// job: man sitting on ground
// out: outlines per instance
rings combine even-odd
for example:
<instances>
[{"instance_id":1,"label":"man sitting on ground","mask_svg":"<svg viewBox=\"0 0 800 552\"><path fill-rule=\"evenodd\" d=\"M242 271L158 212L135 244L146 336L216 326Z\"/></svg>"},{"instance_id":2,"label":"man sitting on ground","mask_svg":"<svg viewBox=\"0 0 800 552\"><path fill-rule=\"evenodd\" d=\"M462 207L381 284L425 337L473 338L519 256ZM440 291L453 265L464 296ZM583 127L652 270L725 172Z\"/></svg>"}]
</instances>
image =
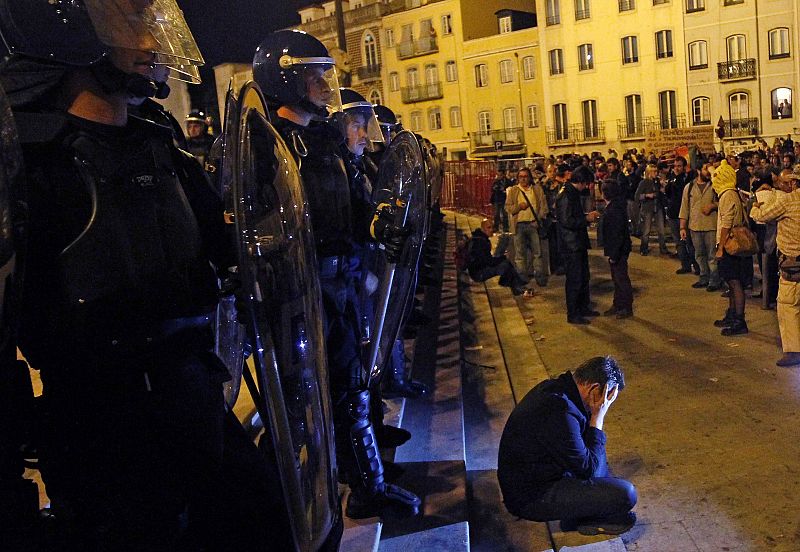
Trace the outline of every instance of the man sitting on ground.
<instances>
[{"instance_id":1,"label":"man sitting on ground","mask_svg":"<svg viewBox=\"0 0 800 552\"><path fill-rule=\"evenodd\" d=\"M615 359L607 356L588 359L572 373L568 371L554 379L543 381L531 390L513 410L507 422L499 445L498 476L506 507L511 514L533 521L561 520L561 530L577 530L583 534L621 534L635 525L636 516L631 511L637 500L635 488L630 482L611 476L607 465L603 424L607 411L625 385L623 373Z\"/></svg>"},{"instance_id":2,"label":"man sitting on ground","mask_svg":"<svg viewBox=\"0 0 800 552\"><path fill-rule=\"evenodd\" d=\"M524 285L528 283L517 272L512 262L504 256L492 256L491 249L492 221L484 217L479 228L474 230L469 247L469 258L467 268L470 276L474 281L483 282L495 276L500 276L499 285L511 288L514 295L519 295L525 292Z\"/></svg>"}]
</instances>

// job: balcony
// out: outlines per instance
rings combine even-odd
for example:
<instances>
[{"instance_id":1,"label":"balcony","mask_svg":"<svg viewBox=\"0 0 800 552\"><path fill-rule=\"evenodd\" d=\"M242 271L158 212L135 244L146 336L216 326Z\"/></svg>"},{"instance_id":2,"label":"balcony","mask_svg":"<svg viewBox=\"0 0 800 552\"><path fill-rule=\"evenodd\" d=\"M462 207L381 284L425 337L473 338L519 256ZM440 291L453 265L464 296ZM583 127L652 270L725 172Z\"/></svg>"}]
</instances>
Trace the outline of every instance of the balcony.
<instances>
[{"instance_id":1,"label":"balcony","mask_svg":"<svg viewBox=\"0 0 800 552\"><path fill-rule=\"evenodd\" d=\"M439 99L443 97L442 84L439 82L401 88L401 98L403 103L414 103L423 101Z\"/></svg>"},{"instance_id":2,"label":"balcony","mask_svg":"<svg viewBox=\"0 0 800 552\"><path fill-rule=\"evenodd\" d=\"M360 81L364 82L377 80L381 78L381 64L374 65L370 65L359 67L357 68L356 73Z\"/></svg>"},{"instance_id":3,"label":"balcony","mask_svg":"<svg viewBox=\"0 0 800 552\"><path fill-rule=\"evenodd\" d=\"M718 63L718 79L721 81L726 81L747 80L756 78L756 60L752 58L733 61L723 62Z\"/></svg>"},{"instance_id":4,"label":"balcony","mask_svg":"<svg viewBox=\"0 0 800 552\"><path fill-rule=\"evenodd\" d=\"M474 155L489 154L501 154L518 153L524 150L524 132L522 127L515 127L486 131L482 131L471 134L471 145Z\"/></svg>"},{"instance_id":5,"label":"balcony","mask_svg":"<svg viewBox=\"0 0 800 552\"><path fill-rule=\"evenodd\" d=\"M397 55L399 59L406 59L438 52L438 44L435 36L429 36L429 37L413 40L409 40L398 43L397 48Z\"/></svg>"},{"instance_id":6,"label":"balcony","mask_svg":"<svg viewBox=\"0 0 800 552\"><path fill-rule=\"evenodd\" d=\"M549 26L560 24L560 15L556 14L554 15L548 15L546 18L546 25Z\"/></svg>"},{"instance_id":7,"label":"balcony","mask_svg":"<svg viewBox=\"0 0 800 552\"><path fill-rule=\"evenodd\" d=\"M725 138L732 138L756 136L759 135L759 118L745 118L743 119L732 119L724 121Z\"/></svg>"},{"instance_id":8,"label":"balcony","mask_svg":"<svg viewBox=\"0 0 800 552\"><path fill-rule=\"evenodd\" d=\"M630 11L635 9L635 0L618 0L618 4L619 12Z\"/></svg>"},{"instance_id":9,"label":"balcony","mask_svg":"<svg viewBox=\"0 0 800 552\"><path fill-rule=\"evenodd\" d=\"M548 127L546 133L546 144L555 146L562 145L569 145L574 144L575 140L574 134L571 129L560 127Z\"/></svg>"},{"instance_id":10,"label":"balcony","mask_svg":"<svg viewBox=\"0 0 800 552\"><path fill-rule=\"evenodd\" d=\"M679 114L670 119L661 120L660 118L650 117L643 117L637 121L629 121L625 119L617 119L617 133L619 140L623 141L644 140L648 132L673 128L684 128L688 125L685 114Z\"/></svg>"},{"instance_id":11,"label":"balcony","mask_svg":"<svg viewBox=\"0 0 800 552\"><path fill-rule=\"evenodd\" d=\"M723 6L730 6L742 4L744 3L744 0L724 0Z\"/></svg>"},{"instance_id":12,"label":"balcony","mask_svg":"<svg viewBox=\"0 0 800 552\"><path fill-rule=\"evenodd\" d=\"M349 10L344 12L344 22L346 28L375 21L380 21L383 16L390 11L389 6L381 2ZM297 27L311 34L318 36L324 35L329 33L336 34L336 19L335 14L304 23Z\"/></svg>"},{"instance_id":13,"label":"balcony","mask_svg":"<svg viewBox=\"0 0 800 552\"><path fill-rule=\"evenodd\" d=\"M643 120L633 121L628 122L626 119L617 119L617 133L620 141L631 140L643 140L645 136L645 124Z\"/></svg>"},{"instance_id":14,"label":"balcony","mask_svg":"<svg viewBox=\"0 0 800 552\"><path fill-rule=\"evenodd\" d=\"M652 6L660 5L669 4L671 0L653 0L652 4L654 5Z\"/></svg>"},{"instance_id":15,"label":"balcony","mask_svg":"<svg viewBox=\"0 0 800 552\"><path fill-rule=\"evenodd\" d=\"M571 125L571 131L577 143L596 143L605 142L606 138L605 131L605 122L600 122L592 126L586 126L582 124Z\"/></svg>"},{"instance_id":16,"label":"balcony","mask_svg":"<svg viewBox=\"0 0 800 552\"><path fill-rule=\"evenodd\" d=\"M686 9L687 14L700 12L705 10L704 0L687 0Z\"/></svg>"},{"instance_id":17,"label":"balcony","mask_svg":"<svg viewBox=\"0 0 800 552\"><path fill-rule=\"evenodd\" d=\"M590 12L589 8L584 10L576 10L575 13L575 17L576 21L579 20L589 19L590 17Z\"/></svg>"}]
</instances>

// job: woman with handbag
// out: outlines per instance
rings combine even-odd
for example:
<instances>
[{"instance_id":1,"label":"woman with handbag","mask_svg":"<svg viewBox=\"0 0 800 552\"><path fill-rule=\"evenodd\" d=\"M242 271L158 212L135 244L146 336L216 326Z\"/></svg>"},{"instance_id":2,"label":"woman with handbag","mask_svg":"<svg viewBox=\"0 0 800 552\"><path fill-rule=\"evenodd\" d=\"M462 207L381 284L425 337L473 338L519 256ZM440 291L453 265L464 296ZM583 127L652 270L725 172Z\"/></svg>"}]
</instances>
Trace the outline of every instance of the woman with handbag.
<instances>
[{"instance_id":1,"label":"woman with handbag","mask_svg":"<svg viewBox=\"0 0 800 552\"><path fill-rule=\"evenodd\" d=\"M752 263L752 255L758 251L757 240L748 226L743 202L736 188L736 173L726 160L722 160L719 166L712 174L712 185L719 198L717 214L717 247L715 256L718 264L719 275L728 285L730 289L728 309L724 318L714 322L715 326L723 328L721 332L724 337L749 333L744 314L745 304L744 284L747 274L746 262Z\"/></svg>"}]
</instances>

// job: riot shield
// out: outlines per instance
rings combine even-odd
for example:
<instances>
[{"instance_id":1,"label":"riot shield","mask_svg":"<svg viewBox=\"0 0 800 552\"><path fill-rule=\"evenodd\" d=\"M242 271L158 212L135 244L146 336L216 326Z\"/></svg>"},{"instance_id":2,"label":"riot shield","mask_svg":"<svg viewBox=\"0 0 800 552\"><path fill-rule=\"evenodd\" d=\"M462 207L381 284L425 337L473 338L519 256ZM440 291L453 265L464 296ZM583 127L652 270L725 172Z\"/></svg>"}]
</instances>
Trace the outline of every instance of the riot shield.
<instances>
[{"instance_id":1,"label":"riot shield","mask_svg":"<svg viewBox=\"0 0 800 552\"><path fill-rule=\"evenodd\" d=\"M337 521L339 506L336 477L332 419L322 321L322 303L307 205L297 165L285 144L269 122L262 94L254 82L245 84L238 96L238 108L230 124L237 124L236 137L224 157L233 162L231 185L232 214L239 250L240 301L244 307L255 370L255 382L244 373L268 434L265 447L274 451L296 550L301 552L318 550Z\"/></svg>"},{"instance_id":2,"label":"riot shield","mask_svg":"<svg viewBox=\"0 0 800 552\"><path fill-rule=\"evenodd\" d=\"M12 190L21 188L18 183L23 173L23 159L12 111L2 87L0 87L0 267L4 266L11 258L13 254L12 231L12 226L10 204L10 195Z\"/></svg>"},{"instance_id":3,"label":"riot shield","mask_svg":"<svg viewBox=\"0 0 800 552\"><path fill-rule=\"evenodd\" d=\"M407 298L412 289L427 228L427 199L428 195L423 154L414 133L403 131L396 135L382 156L377 181L373 187L373 200L376 204L391 203L396 207L395 224L410 229L410 234L400 260L395 264L383 263L376 273L381 277L379 292L376 298L374 320L365 365L368 370L368 383L378 381L400 331Z\"/></svg>"}]
</instances>

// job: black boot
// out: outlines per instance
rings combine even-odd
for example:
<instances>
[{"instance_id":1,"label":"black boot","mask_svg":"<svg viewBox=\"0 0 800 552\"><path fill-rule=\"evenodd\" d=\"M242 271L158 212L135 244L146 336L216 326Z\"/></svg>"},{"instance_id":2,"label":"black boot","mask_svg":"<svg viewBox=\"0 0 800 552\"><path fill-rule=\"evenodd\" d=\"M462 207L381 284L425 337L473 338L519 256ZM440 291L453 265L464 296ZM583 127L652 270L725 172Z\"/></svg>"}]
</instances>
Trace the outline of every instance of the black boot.
<instances>
[{"instance_id":1,"label":"black boot","mask_svg":"<svg viewBox=\"0 0 800 552\"><path fill-rule=\"evenodd\" d=\"M346 507L346 515L353 519L359 519L378 516L395 515L405 516L418 514L422 502L416 495L397 486L384 482L384 470L372 425L369 420L370 391L364 390L348 394L347 401L348 415L352 423L349 432L349 437L355 462L355 473L351 473L350 482L351 490Z\"/></svg>"},{"instance_id":2,"label":"black boot","mask_svg":"<svg viewBox=\"0 0 800 552\"><path fill-rule=\"evenodd\" d=\"M730 336L746 334L749 332L748 328L743 315L734 315L734 320L730 326L722 329L721 334L724 336Z\"/></svg>"},{"instance_id":3,"label":"black boot","mask_svg":"<svg viewBox=\"0 0 800 552\"><path fill-rule=\"evenodd\" d=\"M719 320L714 321L714 326L717 327L723 328L731 326L733 324L735 316L735 310L732 308L728 308L723 318Z\"/></svg>"}]
</instances>

